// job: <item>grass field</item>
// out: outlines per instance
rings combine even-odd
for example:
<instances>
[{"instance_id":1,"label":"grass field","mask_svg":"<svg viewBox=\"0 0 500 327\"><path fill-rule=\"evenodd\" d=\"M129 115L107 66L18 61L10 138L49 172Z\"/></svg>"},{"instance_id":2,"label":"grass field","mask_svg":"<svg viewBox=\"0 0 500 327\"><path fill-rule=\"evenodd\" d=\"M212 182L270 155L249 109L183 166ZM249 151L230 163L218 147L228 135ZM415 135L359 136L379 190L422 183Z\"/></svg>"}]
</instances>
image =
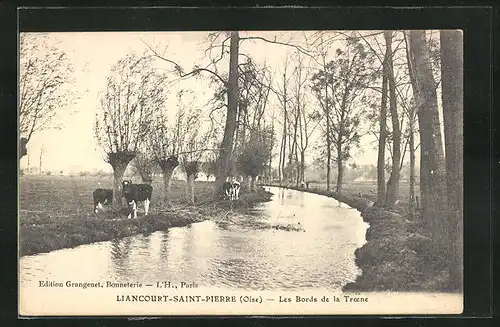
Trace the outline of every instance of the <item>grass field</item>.
<instances>
[{"instance_id":1,"label":"grass field","mask_svg":"<svg viewBox=\"0 0 500 327\"><path fill-rule=\"evenodd\" d=\"M65 176L40 176L30 175L20 177L20 213L19 217L20 233L20 249L21 255L33 254L100 241L104 241L128 236L139 233L145 233L183 226L221 214L228 210L229 205L227 201L215 201L212 196L212 182L195 182L196 205L188 204L185 181L173 181L171 194L172 207L165 206L163 202L163 186L160 180L154 180L152 199L148 216L144 216L142 204L138 206L138 219L126 219L126 213L114 211L112 206L104 206L104 212L94 213L92 193L95 188L112 188L112 179L92 176L73 177ZM234 205L236 209L249 207L255 203L269 200L271 194L260 189L254 193L242 193L240 199Z\"/></svg>"},{"instance_id":2,"label":"grass field","mask_svg":"<svg viewBox=\"0 0 500 327\"><path fill-rule=\"evenodd\" d=\"M97 188L112 188L113 182L111 178L105 178L94 176L73 177L65 176L50 176L28 175L20 178L20 224L40 224L61 221L65 222L86 217L94 216L92 192ZM163 208L163 185L161 180L155 180L152 185L153 191L150 209L151 214L157 213L159 208ZM172 201L174 205L188 205L184 181L172 181ZM210 182L195 182L195 196L201 201L211 198L213 184ZM104 206L105 211L111 210L110 206ZM139 213L143 206L139 205Z\"/></svg>"}]
</instances>

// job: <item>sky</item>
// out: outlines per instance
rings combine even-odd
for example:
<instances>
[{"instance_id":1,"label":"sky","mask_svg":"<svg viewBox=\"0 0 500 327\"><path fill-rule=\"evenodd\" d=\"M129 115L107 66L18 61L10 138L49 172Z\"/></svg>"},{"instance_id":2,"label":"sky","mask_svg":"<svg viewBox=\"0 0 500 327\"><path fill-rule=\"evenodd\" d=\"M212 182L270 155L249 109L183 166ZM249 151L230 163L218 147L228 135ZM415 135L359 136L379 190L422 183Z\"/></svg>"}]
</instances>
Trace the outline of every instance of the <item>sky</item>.
<instances>
[{"instance_id":1,"label":"sky","mask_svg":"<svg viewBox=\"0 0 500 327\"><path fill-rule=\"evenodd\" d=\"M42 146L44 151L42 167L44 171L75 173L82 171L111 171L110 165L104 162L102 149L100 149L94 136L93 126L98 107L98 94L104 88L106 77L109 73L111 66L130 51L140 54L147 50L146 44L165 53L168 58L177 62L187 71L197 63L203 62L205 53L207 32L72 32L68 33L49 33L51 41L67 54L74 68L74 83L71 87L81 96L75 103L59 109L55 122L59 122L62 128L42 131L35 134L28 145L28 156L23 157L20 162L21 168L32 167L38 167ZM283 59L292 52L293 48L259 41L244 41L241 46L241 52L249 53L256 62L266 63L279 71L283 65ZM214 91L208 83L200 79L190 78L182 81L176 86L193 90L197 97L195 105L204 107ZM352 161L358 164L376 164L376 152L373 148L374 137L367 136L361 139L360 149L354 152ZM272 40L276 36L281 39L288 39L294 32L256 31L254 32L242 32L241 35L262 36ZM169 98L169 114L175 114L175 94ZM158 62L158 69L170 69L172 66L164 62ZM307 161L311 161L312 157L308 156Z\"/></svg>"}]
</instances>

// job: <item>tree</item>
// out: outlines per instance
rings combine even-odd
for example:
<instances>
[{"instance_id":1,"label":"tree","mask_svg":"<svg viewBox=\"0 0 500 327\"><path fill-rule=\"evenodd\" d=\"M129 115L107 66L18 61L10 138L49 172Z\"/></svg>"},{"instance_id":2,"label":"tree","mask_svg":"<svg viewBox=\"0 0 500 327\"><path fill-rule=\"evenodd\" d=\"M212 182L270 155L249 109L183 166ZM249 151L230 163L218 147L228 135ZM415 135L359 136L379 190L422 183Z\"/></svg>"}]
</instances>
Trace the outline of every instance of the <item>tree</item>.
<instances>
[{"instance_id":1,"label":"tree","mask_svg":"<svg viewBox=\"0 0 500 327\"><path fill-rule=\"evenodd\" d=\"M20 33L19 88L19 131L22 138L20 143L25 143L19 157L23 157L27 152L25 147L35 133L55 126L53 120L59 110L65 107L72 99L73 92L71 88L73 67L66 53L50 43L48 35L44 33Z\"/></svg>"},{"instance_id":2,"label":"tree","mask_svg":"<svg viewBox=\"0 0 500 327\"><path fill-rule=\"evenodd\" d=\"M40 150L39 161L39 174L41 175L43 173L42 166L43 156L45 152L44 145L43 143Z\"/></svg>"},{"instance_id":3,"label":"tree","mask_svg":"<svg viewBox=\"0 0 500 327\"><path fill-rule=\"evenodd\" d=\"M286 162L286 156L287 138L289 134L287 130L289 124L288 119L289 114L287 105L289 104L289 97L287 92L288 88L289 80L289 76L287 79L287 72L289 58L287 57L284 61L282 84L280 86L280 90L275 92L281 105L283 112L283 117L282 126L283 126L281 138L279 157L278 172L278 177L280 182L288 179L289 177L285 168Z\"/></svg>"},{"instance_id":4,"label":"tree","mask_svg":"<svg viewBox=\"0 0 500 327\"><path fill-rule=\"evenodd\" d=\"M386 201L385 160L387 132L387 114L388 80L389 76L388 69L388 62L392 60L391 55L390 47L386 46L386 50L382 66L383 64L382 88L381 101L379 119L379 127L378 148L377 171L377 203L380 205L384 205Z\"/></svg>"},{"instance_id":5,"label":"tree","mask_svg":"<svg viewBox=\"0 0 500 327\"><path fill-rule=\"evenodd\" d=\"M445 225L446 193L446 174L442 140L441 135L437 101L436 83L433 76L432 67L426 40L425 31L417 30L411 30L409 35L411 59L414 64L415 78L417 89L416 95L420 138L421 159L420 166L420 188L422 203L422 216L424 220L430 227L433 239L442 250L446 250L449 239L448 231Z\"/></svg>"},{"instance_id":6,"label":"tree","mask_svg":"<svg viewBox=\"0 0 500 327\"><path fill-rule=\"evenodd\" d=\"M328 82L326 78L326 74L320 74L313 75L313 82L316 78L315 84L316 83L317 88L313 87L313 91L317 94L322 110L321 116L325 117L325 121L326 125L323 135L325 135L326 143L326 170L327 190L330 191L331 179L332 147L332 141L331 136L332 132L331 115L331 104L329 100L331 96L328 91ZM323 39L321 36L321 45L324 47L320 50L321 62L321 71L325 72L328 68L327 55L327 50L324 46Z\"/></svg>"},{"instance_id":7,"label":"tree","mask_svg":"<svg viewBox=\"0 0 500 327\"><path fill-rule=\"evenodd\" d=\"M183 118L182 113L177 112L176 120L172 126L169 125L167 116L163 109L155 113L155 117L152 123L152 127L147 139L148 148L152 156L153 161L160 167L162 174L164 185L164 198L165 204L170 205L171 184L174 171L179 164L178 154L180 149L180 145L179 143L183 136L180 134L185 132L181 123Z\"/></svg>"},{"instance_id":8,"label":"tree","mask_svg":"<svg viewBox=\"0 0 500 327\"><path fill-rule=\"evenodd\" d=\"M450 245L450 269L451 285L454 289L461 290L463 286L463 189L463 36L461 31L441 30L440 34L441 56L442 98L444 124L446 159L446 170L448 201L447 225Z\"/></svg>"},{"instance_id":9,"label":"tree","mask_svg":"<svg viewBox=\"0 0 500 327\"><path fill-rule=\"evenodd\" d=\"M293 132L293 143L291 155L295 154L295 163L297 176L296 177L296 186L300 185L300 182L304 180L305 176L305 160L306 152L310 145L310 138L321 121L321 114L311 108L310 101L308 97L310 93L310 89L306 83L311 79L310 70L305 64L304 57L299 51L295 51L294 57L296 62L294 71L292 77L292 94L290 104L290 121L293 122L292 128Z\"/></svg>"},{"instance_id":10,"label":"tree","mask_svg":"<svg viewBox=\"0 0 500 327\"><path fill-rule=\"evenodd\" d=\"M217 196L222 188L230 169L232 158L233 143L237 117L239 92L238 89L238 66L239 44L239 32L233 30L230 34L230 52L229 75L227 86L227 109L223 140L220 146L216 179L214 189L214 195Z\"/></svg>"},{"instance_id":11,"label":"tree","mask_svg":"<svg viewBox=\"0 0 500 327\"><path fill-rule=\"evenodd\" d=\"M266 129L258 130L252 130L249 141L245 145L237 157L237 165L242 174L251 178L250 189L251 191L255 191L255 183L258 176L262 174L267 165L270 152L272 148L273 136L271 127Z\"/></svg>"},{"instance_id":12,"label":"tree","mask_svg":"<svg viewBox=\"0 0 500 327\"><path fill-rule=\"evenodd\" d=\"M151 128L153 113L160 110L164 105L166 98L164 88L160 86L166 81L166 75L158 73L152 65L152 59L147 57L140 57L133 53L129 53L112 67L111 72L107 78L105 88L100 95L100 103L99 112L96 116L95 123L95 135L98 142L106 153L105 161L112 166L114 174L114 205L118 210L121 206L121 186L124 173L130 161L135 158L140 147L150 132Z\"/></svg>"},{"instance_id":13,"label":"tree","mask_svg":"<svg viewBox=\"0 0 500 327\"><path fill-rule=\"evenodd\" d=\"M408 113L409 117L409 140L410 162L410 179L409 202L409 206L410 216L414 219L415 213L415 202L416 198L415 193L415 127L415 109L416 105L415 100L418 93L418 88L417 83L415 78L414 65L410 51L408 37L406 30L403 34L405 42L406 52L406 59L408 68L408 72L413 92L413 100L410 105L410 109Z\"/></svg>"},{"instance_id":14,"label":"tree","mask_svg":"<svg viewBox=\"0 0 500 327\"><path fill-rule=\"evenodd\" d=\"M233 31L229 33L225 32L210 32L207 39L211 43L205 52L209 54L210 63L204 67L196 65L191 72L185 73L181 66L177 63L161 55L149 46L148 47L153 53L155 57L174 65L175 70L181 78L198 75L202 72L210 73L212 77L212 81L216 81L224 86L225 92L218 95L227 95L226 117L223 138L219 148L218 166L216 180L214 187L214 195L218 195L226 178L231 172L234 161L232 157L234 145L235 133L237 125L238 110L239 88L238 82L239 78L239 56L249 56L239 52L240 43L247 40L257 40L273 44L282 45L292 47L298 50L302 53L312 56L303 48L294 44L280 41L276 37L273 41L260 36L239 37L241 32ZM228 77L226 78L220 74L217 69L217 64L224 58L226 53L229 53L229 64ZM222 34L225 39L219 44L215 44ZM212 56L215 49L220 49L220 53L214 57ZM230 41L229 52L227 50L226 41Z\"/></svg>"},{"instance_id":15,"label":"tree","mask_svg":"<svg viewBox=\"0 0 500 327\"><path fill-rule=\"evenodd\" d=\"M331 104L330 120L331 124L330 136L332 140L332 145L336 153L335 160L338 169L336 191L341 194L343 179L344 167L345 163L350 157L351 153L351 149L359 144L361 134L359 132L360 120L364 105L364 93L367 88L365 87L374 81L376 75L370 66L373 60L369 52L367 52L361 43L355 39L347 40L345 50L337 49L335 58L327 64L326 70L321 70L313 76L313 89L316 93L318 97L322 97L325 86L329 88L329 99L322 100Z\"/></svg>"},{"instance_id":16,"label":"tree","mask_svg":"<svg viewBox=\"0 0 500 327\"><path fill-rule=\"evenodd\" d=\"M195 200L194 183L201 169L202 160L205 152L209 134L201 130L201 110L190 108L187 112L183 106L179 110L183 119L178 123L185 128L180 143L180 150L179 155L182 169L186 173L187 181L186 187L188 199L190 203L194 204Z\"/></svg>"},{"instance_id":17,"label":"tree","mask_svg":"<svg viewBox=\"0 0 500 327\"><path fill-rule=\"evenodd\" d=\"M390 57L386 57L385 64L385 69L384 73L387 79L389 87L389 106L392 125L392 141L393 139L391 173L387 185L386 204L393 206L398 198L399 192L400 164L401 156L401 130L397 108L396 82L395 80L393 62L392 37L392 31L385 31L384 35L386 43L386 53L390 53Z\"/></svg>"}]
</instances>

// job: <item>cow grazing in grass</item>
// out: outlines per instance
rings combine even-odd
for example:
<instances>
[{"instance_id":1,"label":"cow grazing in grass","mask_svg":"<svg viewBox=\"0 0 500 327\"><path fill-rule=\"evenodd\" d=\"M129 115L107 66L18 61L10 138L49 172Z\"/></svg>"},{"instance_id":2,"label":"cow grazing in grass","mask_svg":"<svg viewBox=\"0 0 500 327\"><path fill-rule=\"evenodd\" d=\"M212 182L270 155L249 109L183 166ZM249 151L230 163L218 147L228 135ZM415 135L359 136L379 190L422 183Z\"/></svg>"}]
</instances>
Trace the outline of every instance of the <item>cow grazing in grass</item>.
<instances>
[{"instance_id":1,"label":"cow grazing in grass","mask_svg":"<svg viewBox=\"0 0 500 327\"><path fill-rule=\"evenodd\" d=\"M238 200L239 198L240 187L241 185L239 181L235 180L234 179L232 183L232 187L233 193L232 191L233 198L234 200Z\"/></svg>"},{"instance_id":2,"label":"cow grazing in grass","mask_svg":"<svg viewBox=\"0 0 500 327\"><path fill-rule=\"evenodd\" d=\"M102 205L111 204L113 200L113 190L111 189L105 189L99 188L93 191L94 212L98 214L98 209L103 209Z\"/></svg>"},{"instance_id":3,"label":"cow grazing in grass","mask_svg":"<svg viewBox=\"0 0 500 327\"><path fill-rule=\"evenodd\" d=\"M240 182L235 180L234 177L233 179L229 179L224 182L223 187L223 196L227 199L232 201L233 200L238 200L239 196L240 186Z\"/></svg>"},{"instance_id":4,"label":"cow grazing in grass","mask_svg":"<svg viewBox=\"0 0 500 327\"><path fill-rule=\"evenodd\" d=\"M131 218L133 214L133 218L137 218L137 202L144 202L145 215L147 216L151 199L153 189L151 185L147 184L133 184L131 180L126 180L122 182L122 197L126 197L125 198L131 210L127 218Z\"/></svg>"}]
</instances>

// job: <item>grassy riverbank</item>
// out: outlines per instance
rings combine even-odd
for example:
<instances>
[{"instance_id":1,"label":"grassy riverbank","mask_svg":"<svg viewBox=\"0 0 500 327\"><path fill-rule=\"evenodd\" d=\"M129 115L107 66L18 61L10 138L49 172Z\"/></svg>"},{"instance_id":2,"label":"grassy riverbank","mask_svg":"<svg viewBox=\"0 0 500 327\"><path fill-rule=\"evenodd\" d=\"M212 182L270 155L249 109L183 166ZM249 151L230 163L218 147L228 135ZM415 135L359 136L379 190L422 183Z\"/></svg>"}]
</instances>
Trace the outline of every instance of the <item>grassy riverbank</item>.
<instances>
[{"instance_id":1,"label":"grassy riverbank","mask_svg":"<svg viewBox=\"0 0 500 327\"><path fill-rule=\"evenodd\" d=\"M354 283L349 283L344 287L344 291L358 291L362 292L377 291L448 291L448 276L444 266L445 257L434 248L425 227L417 218L411 221L404 204L390 209L373 206L375 198L372 193L363 193L354 188L346 187L346 191L342 194L313 187L308 189L292 186L287 188L323 195L337 199L360 211L364 221L371 224L366 233L367 243L355 251L356 264L361 268L362 273Z\"/></svg>"},{"instance_id":2,"label":"grassy riverbank","mask_svg":"<svg viewBox=\"0 0 500 327\"><path fill-rule=\"evenodd\" d=\"M114 212L111 207L105 207L105 212L93 213L92 191L97 187L111 188L113 182L95 177L32 176L22 176L20 184L20 206L19 225L20 235L19 239L21 256L47 252L64 248L69 248L84 244L121 238L141 233L149 233L175 227L180 227L226 214L230 209L243 210L259 202L269 201L272 195L260 188L254 193L242 192L240 200L231 205L226 201L216 201L212 199L212 182L196 182L195 187L197 201L195 205L190 205L185 198L185 181L174 181L172 187L172 206L168 207L162 202L163 195L161 181L154 181L152 202L148 216L143 216L142 206L139 206L138 219L126 219L125 212Z\"/></svg>"}]
</instances>

